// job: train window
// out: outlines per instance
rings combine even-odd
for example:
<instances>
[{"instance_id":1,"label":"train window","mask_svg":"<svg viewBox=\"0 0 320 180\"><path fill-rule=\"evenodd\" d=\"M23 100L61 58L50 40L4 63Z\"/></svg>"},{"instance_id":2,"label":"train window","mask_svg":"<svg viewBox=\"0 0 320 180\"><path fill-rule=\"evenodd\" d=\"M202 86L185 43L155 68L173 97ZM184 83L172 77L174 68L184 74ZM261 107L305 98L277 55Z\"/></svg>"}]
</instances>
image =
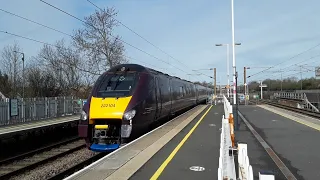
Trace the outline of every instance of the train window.
<instances>
[{"instance_id":1,"label":"train window","mask_svg":"<svg viewBox=\"0 0 320 180\"><path fill-rule=\"evenodd\" d=\"M180 92L179 90L180 94L180 96L183 97L184 95L183 87L181 85L179 88Z\"/></svg>"},{"instance_id":2,"label":"train window","mask_svg":"<svg viewBox=\"0 0 320 180\"><path fill-rule=\"evenodd\" d=\"M187 96L189 93L189 89L186 85L185 88L185 92Z\"/></svg>"},{"instance_id":3,"label":"train window","mask_svg":"<svg viewBox=\"0 0 320 180\"><path fill-rule=\"evenodd\" d=\"M135 83L136 74L134 73L126 73L124 74L109 74L104 77L97 90L97 94L95 94L99 97L117 97L126 96L130 95L131 90L132 90Z\"/></svg>"},{"instance_id":4,"label":"train window","mask_svg":"<svg viewBox=\"0 0 320 180\"><path fill-rule=\"evenodd\" d=\"M151 77L149 83L149 87L150 89L154 88L154 79L155 78Z\"/></svg>"}]
</instances>

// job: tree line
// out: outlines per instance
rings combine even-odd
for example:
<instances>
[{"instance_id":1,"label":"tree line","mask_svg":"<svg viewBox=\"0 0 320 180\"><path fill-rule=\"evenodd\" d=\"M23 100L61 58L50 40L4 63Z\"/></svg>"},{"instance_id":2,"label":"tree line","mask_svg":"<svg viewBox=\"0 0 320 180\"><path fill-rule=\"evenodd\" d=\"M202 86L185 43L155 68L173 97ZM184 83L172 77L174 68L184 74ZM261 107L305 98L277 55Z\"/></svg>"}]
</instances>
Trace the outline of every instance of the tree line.
<instances>
[{"instance_id":1,"label":"tree line","mask_svg":"<svg viewBox=\"0 0 320 180\"><path fill-rule=\"evenodd\" d=\"M119 24L114 18L119 13L113 8L96 10L89 16L84 17L85 22L81 28L73 30L70 43L64 39L60 39L53 44L44 44L40 49L38 54L29 58L26 51L25 65L24 72L22 66L22 56L18 52L24 52L17 41L10 45L5 46L0 52L0 94L10 98L22 98L23 83L25 88L24 97L43 97L66 96L75 96L81 98L86 98L91 90L93 84L99 75L110 68L116 65L129 62L125 55L125 48L121 37L113 31ZM320 80L313 78L304 79L301 81L295 78L287 78L282 81L278 80L267 79L262 82L269 86L264 90L273 91L280 91L281 89L285 91L290 91L302 89L320 89ZM259 82L253 81L248 84L250 91L260 91ZM194 82L202 85L213 88L212 83L204 82ZM244 87L239 86L240 90Z\"/></svg>"},{"instance_id":2,"label":"tree line","mask_svg":"<svg viewBox=\"0 0 320 180\"><path fill-rule=\"evenodd\" d=\"M288 78L282 80L268 79L263 80L262 84L264 84L268 86L264 88L264 91L286 91L303 90L320 89L320 79L317 79L313 77L311 78L306 78L301 80L297 78L294 77ZM251 81L253 82L248 83L248 85L250 92L260 91L260 86L259 88L260 82L255 81ZM243 88L244 87L240 88L243 89Z\"/></svg>"},{"instance_id":3,"label":"tree line","mask_svg":"<svg viewBox=\"0 0 320 180\"><path fill-rule=\"evenodd\" d=\"M25 59L25 67L23 73L22 55L15 52L23 52L23 48L19 46L17 41L3 48L0 53L0 92L7 97L12 98L21 98L24 84L25 90L24 97L43 97L66 96L76 96L82 98L86 98L91 90L92 85L99 75L110 68L116 65L129 62L125 55L125 48L120 36L114 34L114 28L120 24L114 19L118 12L113 8L107 8L98 10L83 19L85 22L81 28L73 30L70 43L68 43L63 39L57 41L53 44L44 44L40 49L37 55Z\"/></svg>"}]
</instances>

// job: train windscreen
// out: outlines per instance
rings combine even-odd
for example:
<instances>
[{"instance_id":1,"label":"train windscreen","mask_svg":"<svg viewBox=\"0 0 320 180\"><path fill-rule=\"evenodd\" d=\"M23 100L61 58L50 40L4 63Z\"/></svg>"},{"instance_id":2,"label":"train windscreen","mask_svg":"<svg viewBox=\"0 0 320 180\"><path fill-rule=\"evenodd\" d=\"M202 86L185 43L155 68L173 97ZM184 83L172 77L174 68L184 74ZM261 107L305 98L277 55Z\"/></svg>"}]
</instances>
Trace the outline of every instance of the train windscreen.
<instances>
[{"instance_id":1,"label":"train windscreen","mask_svg":"<svg viewBox=\"0 0 320 180\"><path fill-rule=\"evenodd\" d=\"M132 94L132 90L135 84L137 74L135 73L124 73L118 74L120 73L115 73L113 74L107 74L102 80L100 84L97 89L96 97L103 97L101 98L108 97L122 97L129 96Z\"/></svg>"}]
</instances>

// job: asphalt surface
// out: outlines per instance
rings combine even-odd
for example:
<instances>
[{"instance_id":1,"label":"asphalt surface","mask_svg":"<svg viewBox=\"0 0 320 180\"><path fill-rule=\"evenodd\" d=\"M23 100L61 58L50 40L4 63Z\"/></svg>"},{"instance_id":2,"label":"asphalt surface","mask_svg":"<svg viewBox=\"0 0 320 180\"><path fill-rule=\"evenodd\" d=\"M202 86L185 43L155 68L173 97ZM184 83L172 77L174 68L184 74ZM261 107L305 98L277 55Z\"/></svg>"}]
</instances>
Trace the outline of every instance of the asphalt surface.
<instances>
[{"instance_id":1,"label":"asphalt surface","mask_svg":"<svg viewBox=\"0 0 320 180\"><path fill-rule=\"evenodd\" d=\"M240 142L247 143L248 151L248 155L250 164L252 167L253 171L254 179L259 179L259 172L266 171L273 172L271 173L275 175L275 180L286 180L285 176L282 173L265 150L254 136L246 125L246 124L241 121L241 125L239 130L235 132L235 140L236 142ZM238 120L241 120L240 116Z\"/></svg>"},{"instance_id":2,"label":"asphalt surface","mask_svg":"<svg viewBox=\"0 0 320 180\"><path fill-rule=\"evenodd\" d=\"M220 131L223 112L223 108L222 104L217 106L213 106L198 126L169 163L161 174L158 179L172 180L181 179L217 179L217 175L219 158L220 135ZM130 179L137 180L150 179L157 170L181 141L189 132L205 112L205 110L169 142L133 175ZM194 168L202 171L189 170L193 166L200 166ZM204 170L201 168L200 167L206 168Z\"/></svg>"},{"instance_id":3,"label":"asphalt surface","mask_svg":"<svg viewBox=\"0 0 320 180\"><path fill-rule=\"evenodd\" d=\"M320 145L319 143L320 135L319 131L306 126L299 123L256 106L239 106L239 110L254 128L276 153L298 180L315 180L320 179L320 173L319 169L320 165L320 157L319 153ZM276 174L276 179L281 179L279 172L276 169L274 163L270 162L270 158L265 157L266 153L262 153L261 147L256 140L253 140L252 134L243 132L242 135L240 130L236 135L237 139L248 142L249 155L250 163L252 164L255 177L257 177L257 172L261 167L261 170L274 170ZM243 122L241 122L241 127L243 131L246 128ZM249 141L256 141L255 143Z\"/></svg>"}]
</instances>

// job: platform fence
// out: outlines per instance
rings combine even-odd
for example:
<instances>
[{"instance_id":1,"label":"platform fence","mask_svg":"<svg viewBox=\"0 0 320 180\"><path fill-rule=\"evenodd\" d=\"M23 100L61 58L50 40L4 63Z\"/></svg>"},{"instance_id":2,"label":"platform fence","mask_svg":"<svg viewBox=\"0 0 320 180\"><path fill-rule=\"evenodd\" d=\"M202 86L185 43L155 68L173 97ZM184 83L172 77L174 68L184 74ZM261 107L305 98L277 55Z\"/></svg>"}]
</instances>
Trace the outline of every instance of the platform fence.
<instances>
[{"instance_id":1,"label":"platform fence","mask_svg":"<svg viewBox=\"0 0 320 180\"><path fill-rule=\"evenodd\" d=\"M83 100L72 97L38 97L34 98L16 99L5 99L2 101L0 101L0 126L10 125L15 124L28 122L33 121L41 120L50 119L68 116L78 115L81 111L83 104Z\"/></svg>"},{"instance_id":2,"label":"platform fence","mask_svg":"<svg viewBox=\"0 0 320 180\"><path fill-rule=\"evenodd\" d=\"M222 124L220 140L220 152L218 174L218 180L254 180L253 171L252 167L249 160L247 148L248 145L245 143L241 143L235 144L234 124L233 117L232 106L228 100L224 95L223 97L224 114L222 118ZM275 180L275 176L269 173L259 172L259 180Z\"/></svg>"}]
</instances>

